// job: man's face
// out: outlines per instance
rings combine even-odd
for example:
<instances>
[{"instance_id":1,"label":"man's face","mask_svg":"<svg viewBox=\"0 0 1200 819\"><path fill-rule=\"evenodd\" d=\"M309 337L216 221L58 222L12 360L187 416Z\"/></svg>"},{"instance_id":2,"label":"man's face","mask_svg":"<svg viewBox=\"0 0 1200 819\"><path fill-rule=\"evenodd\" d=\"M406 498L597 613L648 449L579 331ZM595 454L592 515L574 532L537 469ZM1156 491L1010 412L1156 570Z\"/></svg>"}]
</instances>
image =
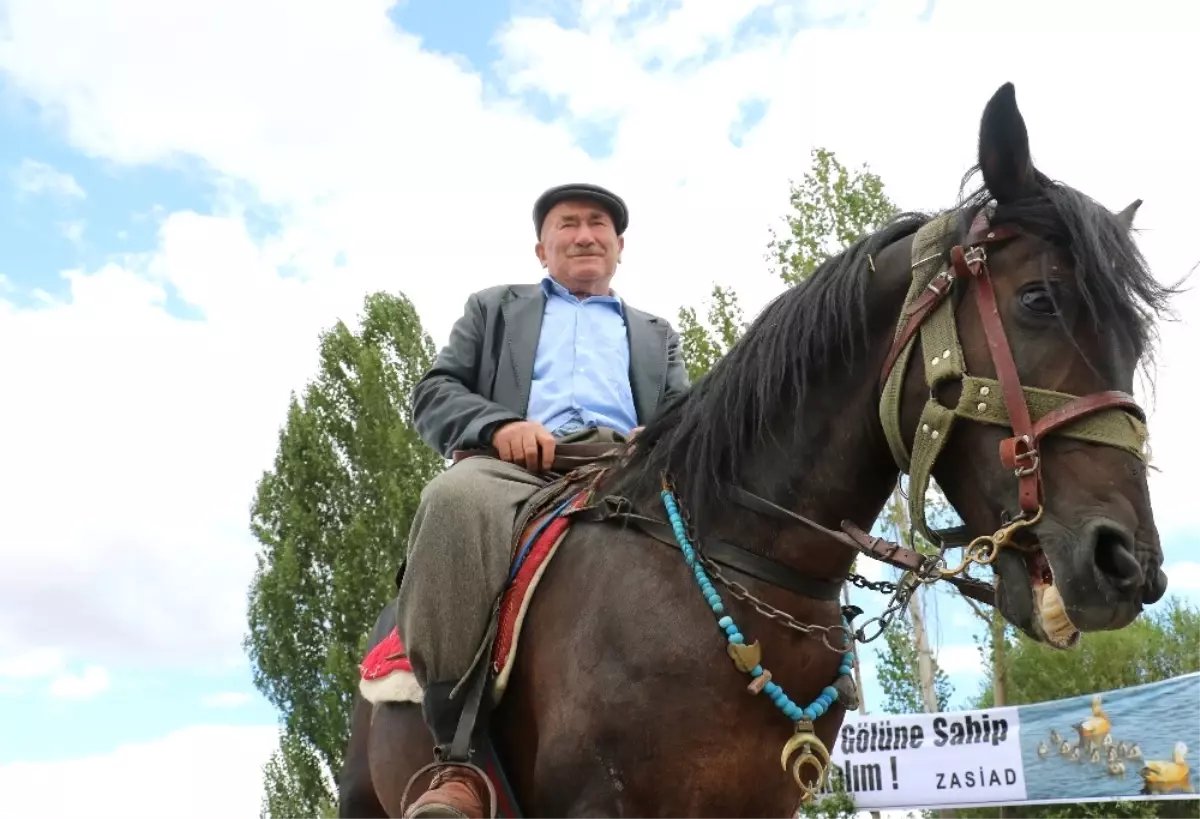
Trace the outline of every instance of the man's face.
<instances>
[{"instance_id":1,"label":"man's face","mask_svg":"<svg viewBox=\"0 0 1200 819\"><path fill-rule=\"evenodd\" d=\"M557 204L549 212L543 224L541 238L536 247L536 253L553 278L572 292L599 295L607 294L623 247L623 237L617 235L612 219L606 210L594 203L585 200L575 201L569 200Z\"/></svg>"}]
</instances>

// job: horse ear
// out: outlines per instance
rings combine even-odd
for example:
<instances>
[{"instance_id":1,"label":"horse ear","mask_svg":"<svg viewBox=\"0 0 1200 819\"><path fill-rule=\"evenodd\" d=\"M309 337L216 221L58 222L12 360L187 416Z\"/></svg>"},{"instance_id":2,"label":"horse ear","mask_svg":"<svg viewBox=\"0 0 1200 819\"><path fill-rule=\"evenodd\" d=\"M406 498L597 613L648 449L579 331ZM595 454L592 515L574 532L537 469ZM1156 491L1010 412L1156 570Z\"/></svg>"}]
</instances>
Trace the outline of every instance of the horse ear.
<instances>
[{"instance_id":1,"label":"horse ear","mask_svg":"<svg viewBox=\"0 0 1200 819\"><path fill-rule=\"evenodd\" d=\"M1001 86L987 103L982 116L979 139L978 160L986 187L997 202L1002 204L1034 195L1038 190L1037 174L1031 159L1026 125L1016 103L1014 85L1010 82Z\"/></svg>"},{"instance_id":2,"label":"horse ear","mask_svg":"<svg viewBox=\"0 0 1200 819\"><path fill-rule=\"evenodd\" d=\"M1133 220L1137 211L1142 203L1142 199L1136 199L1131 203L1116 216L1127 231L1132 230Z\"/></svg>"}]
</instances>

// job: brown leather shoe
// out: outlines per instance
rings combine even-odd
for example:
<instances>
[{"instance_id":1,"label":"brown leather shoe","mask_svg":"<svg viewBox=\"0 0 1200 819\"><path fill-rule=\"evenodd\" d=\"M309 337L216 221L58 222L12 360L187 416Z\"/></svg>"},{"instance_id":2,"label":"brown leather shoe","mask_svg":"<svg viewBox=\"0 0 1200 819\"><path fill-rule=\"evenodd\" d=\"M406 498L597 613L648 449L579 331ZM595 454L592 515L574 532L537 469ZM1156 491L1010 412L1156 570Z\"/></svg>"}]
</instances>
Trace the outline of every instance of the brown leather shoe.
<instances>
[{"instance_id":1,"label":"brown leather shoe","mask_svg":"<svg viewBox=\"0 0 1200 819\"><path fill-rule=\"evenodd\" d=\"M435 819L486 819L493 814L487 811L489 805L485 804L493 790L490 781L480 780L484 775L476 768L457 765L442 765L437 768L426 792L414 801L404 814L405 819Z\"/></svg>"}]
</instances>

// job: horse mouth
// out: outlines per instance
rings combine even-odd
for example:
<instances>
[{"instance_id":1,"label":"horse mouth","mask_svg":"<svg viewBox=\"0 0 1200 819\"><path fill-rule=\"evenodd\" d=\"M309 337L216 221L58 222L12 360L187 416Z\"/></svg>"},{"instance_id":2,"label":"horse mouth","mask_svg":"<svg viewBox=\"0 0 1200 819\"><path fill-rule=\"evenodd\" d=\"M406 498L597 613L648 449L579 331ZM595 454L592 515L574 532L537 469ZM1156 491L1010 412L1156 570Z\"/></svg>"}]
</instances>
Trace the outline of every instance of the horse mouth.
<instances>
[{"instance_id":1,"label":"horse mouth","mask_svg":"<svg viewBox=\"0 0 1200 819\"><path fill-rule=\"evenodd\" d=\"M1033 624L1046 643L1056 648L1065 649L1073 647L1080 639L1080 632L1070 620L1061 594L1056 584L1052 567L1044 551L1040 547L1024 553L1024 560L1028 572L1033 598Z\"/></svg>"}]
</instances>

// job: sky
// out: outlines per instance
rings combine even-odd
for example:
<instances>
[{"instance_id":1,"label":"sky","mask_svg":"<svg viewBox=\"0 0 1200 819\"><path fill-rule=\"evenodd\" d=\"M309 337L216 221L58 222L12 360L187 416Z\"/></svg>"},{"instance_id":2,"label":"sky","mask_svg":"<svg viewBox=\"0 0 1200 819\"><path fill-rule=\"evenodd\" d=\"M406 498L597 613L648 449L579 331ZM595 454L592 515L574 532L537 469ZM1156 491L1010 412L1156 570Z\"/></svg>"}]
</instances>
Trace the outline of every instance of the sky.
<instances>
[{"instance_id":1,"label":"sky","mask_svg":"<svg viewBox=\"0 0 1200 819\"><path fill-rule=\"evenodd\" d=\"M1117 210L1139 197L1138 241L1159 278L1175 282L1199 261L1192 194L1200 187L1191 109L1178 90L1194 86L1196 9L1155 0L1126 4L1013 0L1003 6L969 0L580 0L400 0L175 0L0 0L0 374L0 690L0 814L157 815L168 796L175 815L257 816L262 766L276 743L276 713L255 690L241 641L256 545L247 527L255 480L270 466L290 395L316 371L317 333L339 319L353 321L370 291L404 292L439 346L472 290L540 278L529 211L541 190L567 180L595 181L622 193L632 215L616 289L632 304L675 321L679 306L699 304L715 283L735 286L750 317L780 290L764 263L765 245L816 145L830 148L849 166L868 162L903 208L949 207L974 156L981 107L1002 82L1014 81L1038 167ZM1173 593L1200 600L1200 522L1194 520L1185 478L1200 449L1192 424L1200 390L1188 372L1200 338L1200 300L1189 292L1175 302L1179 320L1163 327L1150 424L1157 468L1151 484ZM972 616L947 594L930 599L938 656L964 701L981 683ZM867 706L881 700L867 648Z\"/></svg>"}]
</instances>

